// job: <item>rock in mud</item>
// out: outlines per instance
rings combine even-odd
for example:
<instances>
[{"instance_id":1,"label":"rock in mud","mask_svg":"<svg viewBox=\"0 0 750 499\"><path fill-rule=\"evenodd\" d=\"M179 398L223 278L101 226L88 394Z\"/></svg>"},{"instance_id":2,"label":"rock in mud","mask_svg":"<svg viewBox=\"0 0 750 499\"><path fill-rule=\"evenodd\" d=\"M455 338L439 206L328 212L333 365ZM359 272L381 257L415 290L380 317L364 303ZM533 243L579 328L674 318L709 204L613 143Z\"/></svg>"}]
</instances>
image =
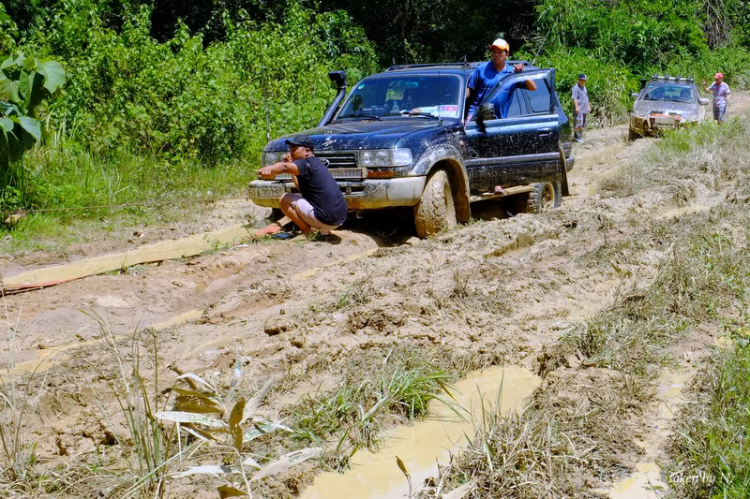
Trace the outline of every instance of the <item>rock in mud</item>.
<instances>
[{"instance_id":1,"label":"rock in mud","mask_svg":"<svg viewBox=\"0 0 750 499\"><path fill-rule=\"evenodd\" d=\"M299 337L292 338L290 341L293 346L300 349L305 347L307 343L307 339L303 336L299 336Z\"/></svg>"},{"instance_id":2,"label":"rock in mud","mask_svg":"<svg viewBox=\"0 0 750 499\"><path fill-rule=\"evenodd\" d=\"M281 316L277 317L272 317L266 320L264 327L264 331L267 335L272 336L278 335L284 332L295 329L298 325L295 321L291 320L285 316Z\"/></svg>"}]
</instances>

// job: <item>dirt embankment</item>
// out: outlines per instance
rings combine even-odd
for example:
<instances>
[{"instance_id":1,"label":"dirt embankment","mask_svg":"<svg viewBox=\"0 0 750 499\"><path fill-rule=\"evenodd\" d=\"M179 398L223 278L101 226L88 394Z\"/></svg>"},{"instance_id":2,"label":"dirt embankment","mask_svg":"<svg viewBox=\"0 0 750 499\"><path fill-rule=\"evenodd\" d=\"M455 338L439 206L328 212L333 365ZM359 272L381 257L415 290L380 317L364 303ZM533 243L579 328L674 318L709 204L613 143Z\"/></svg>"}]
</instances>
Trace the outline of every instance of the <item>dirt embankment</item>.
<instances>
[{"instance_id":1,"label":"dirt embankment","mask_svg":"<svg viewBox=\"0 0 750 499\"><path fill-rule=\"evenodd\" d=\"M443 349L469 356L482 356L489 363L513 363L538 371L578 368L581 361L571 358L566 365L544 367L545 353L576 325L619 300L627 289L647 286L669 248L668 242L638 236L663 217L679 218L721 202L723 194L691 181L621 196L599 191L599 183L652 148L654 138L627 143L625 126L587 132L585 144L576 147L577 166L570 175L571 195L560 209L540 216L520 215L507 219L477 222L427 240L415 240L403 227L393 233L391 220L378 220L376 229L361 224L339 231L341 243L265 240L188 259L133 267L111 275L100 275L30 293L5 297L6 324L14 339L0 346L3 359L12 352L18 373L41 365L45 387L39 403L43 410L26 420L27 439L38 443L36 455L51 468L63 459L87 462L128 432L118 406L106 393L116 367L98 321L105 321L114 334L125 337L137 329L154 326L162 377L169 377L168 365L199 373L230 369L239 355L243 362L243 388L251 392L272 374L307 380L301 387L336 386L340 371L354 358L382 359L394 348ZM286 382L263 409L265 415L278 415L305 390ZM614 375L603 370L581 370L574 397L584 397ZM676 356L706 349L716 333L708 331L675 349ZM579 485L590 490L610 486L618 464L612 462L598 479L589 477ZM643 452L634 444L623 444L620 467L634 466ZM268 496L296 496L297 488L281 482L267 491ZM81 487L85 495L104 488L105 478L95 477ZM735 98L735 110L747 107L749 98L742 93ZM647 441L651 434L643 429L637 436ZM198 494L199 487L183 493Z\"/></svg>"}]
</instances>

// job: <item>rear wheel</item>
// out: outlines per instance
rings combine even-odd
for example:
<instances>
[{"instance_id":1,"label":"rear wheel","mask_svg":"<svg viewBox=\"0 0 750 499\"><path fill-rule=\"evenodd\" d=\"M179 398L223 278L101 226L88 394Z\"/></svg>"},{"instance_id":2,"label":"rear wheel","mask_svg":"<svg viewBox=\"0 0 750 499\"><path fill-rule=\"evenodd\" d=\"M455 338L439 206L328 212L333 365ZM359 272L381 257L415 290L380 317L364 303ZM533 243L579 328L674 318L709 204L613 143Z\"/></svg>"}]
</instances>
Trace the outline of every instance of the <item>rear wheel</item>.
<instances>
[{"instance_id":1,"label":"rear wheel","mask_svg":"<svg viewBox=\"0 0 750 499\"><path fill-rule=\"evenodd\" d=\"M528 194L528 205L527 212L538 214L560 207L562 204L562 188L560 180L553 182L543 182L534 184L534 190Z\"/></svg>"},{"instance_id":2,"label":"rear wheel","mask_svg":"<svg viewBox=\"0 0 750 499\"><path fill-rule=\"evenodd\" d=\"M417 234L421 239L442 231L452 229L457 223L455 205L452 193L452 189L448 175L444 170L438 170L431 175L428 180L419 202L414 208L414 219Z\"/></svg>"}]
</instances>

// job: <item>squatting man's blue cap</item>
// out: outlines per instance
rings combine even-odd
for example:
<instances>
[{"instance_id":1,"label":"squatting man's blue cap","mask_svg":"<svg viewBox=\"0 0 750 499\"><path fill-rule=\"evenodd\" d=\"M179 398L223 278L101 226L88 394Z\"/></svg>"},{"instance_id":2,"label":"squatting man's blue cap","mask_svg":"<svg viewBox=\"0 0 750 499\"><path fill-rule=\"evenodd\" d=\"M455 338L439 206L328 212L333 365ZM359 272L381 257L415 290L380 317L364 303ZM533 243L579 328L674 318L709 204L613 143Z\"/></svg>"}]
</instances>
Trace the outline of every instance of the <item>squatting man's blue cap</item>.
<instances>
[{"instance_id":1,"label":"squatting man's blue cap","mask_svg":"<svg viewBox=\"0 0 750 499\"><path fill-rule=\"evenodd\" d=\"M306 147L310 149L314 149L314 145L312 141L309 136L305 135L299 135L285 140L285 144L292 146L299 146Z\"/></svg>"},{"instance_id":2,"label":"squatting man's blue cap","mask_svg":"<svg viewBox=\"0 0 750 499\"><path fill-rule=\"evenodd\" d=\"M587 80L587 76L584 74L582 73L578 75L578 79L586 81Z\"/></svg>"}]
</instances>

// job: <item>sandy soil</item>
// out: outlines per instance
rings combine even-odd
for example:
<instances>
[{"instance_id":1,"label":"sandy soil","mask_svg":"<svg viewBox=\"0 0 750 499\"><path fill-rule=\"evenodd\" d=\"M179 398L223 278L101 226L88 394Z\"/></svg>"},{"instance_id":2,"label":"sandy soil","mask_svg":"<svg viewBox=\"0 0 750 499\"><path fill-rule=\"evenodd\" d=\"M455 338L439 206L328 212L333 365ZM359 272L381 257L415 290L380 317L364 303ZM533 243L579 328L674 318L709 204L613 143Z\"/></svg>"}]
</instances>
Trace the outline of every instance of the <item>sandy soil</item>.
<instances>
[{"instance_id":1,"label":"sandy soil","mask_svg":"<svg viewBox=\"0 0 750 499\"><path fill-rule=\"evenodd\" d=\"M626 142L627 126L587 131L585 144L575 146L576 166L569 178L572 193L561 209L538 216L519 215L512 218L475 222L429 240L417 241L409 225L386 215L351 223L338 232L337 244L296 239L289 241L262 241L188 259L134 267L115 275L100 275L4 299L7 326L15 340L0 342L0 358L14 352L17 374L41 365L47 381L39 420L30 420L30 431L41 459L53 464L64 456L85 456L104 443L112 443L111 432L125 434L124 424L115 422L119 409L106 396L106 380L112 379L113 359L108 355L97 317L109 324L115 335L128 336L136 330L158 324L156 338L163 371L169 364L198 373L230 368L238 354L242 356L248 386L254 387L271 374L304 373L324 362L332 378L351 356L381 356L396 344L429 349L439 345L538 370L543 352L576 324L610 305L636 281L646 286L666 248L658 240L636 245L624 244L638 227L676 208L675 216L690 216L690 211L669 192L647 192L623 198L604 197L596 189L598 181L651 148L656 138ZM249 217L261 220L267 214L241 199L219 203L211 216L192 226L146 228L142 239L149 242L233 224ZM0 268L6 276L54 259L49 255L30 254L4 263ZM113 239L105 244L75 247L71 259L135 246L126 239ZM698 188L687 206L712 206L721 198ZM275 413L301 395L299 388L291 394L279 394L264 411ZM714 338L708 333L683 347L685 351L702 351ZM750 107L748 95L734 95L733 113ZM353 303L344 299L354 291L367 298ZM631 466L639 461L636 453L622 460ZM594 378L580 389L593 388ZM591 485L607 488L606 481Z\"/></svg>"}]
</instances>

